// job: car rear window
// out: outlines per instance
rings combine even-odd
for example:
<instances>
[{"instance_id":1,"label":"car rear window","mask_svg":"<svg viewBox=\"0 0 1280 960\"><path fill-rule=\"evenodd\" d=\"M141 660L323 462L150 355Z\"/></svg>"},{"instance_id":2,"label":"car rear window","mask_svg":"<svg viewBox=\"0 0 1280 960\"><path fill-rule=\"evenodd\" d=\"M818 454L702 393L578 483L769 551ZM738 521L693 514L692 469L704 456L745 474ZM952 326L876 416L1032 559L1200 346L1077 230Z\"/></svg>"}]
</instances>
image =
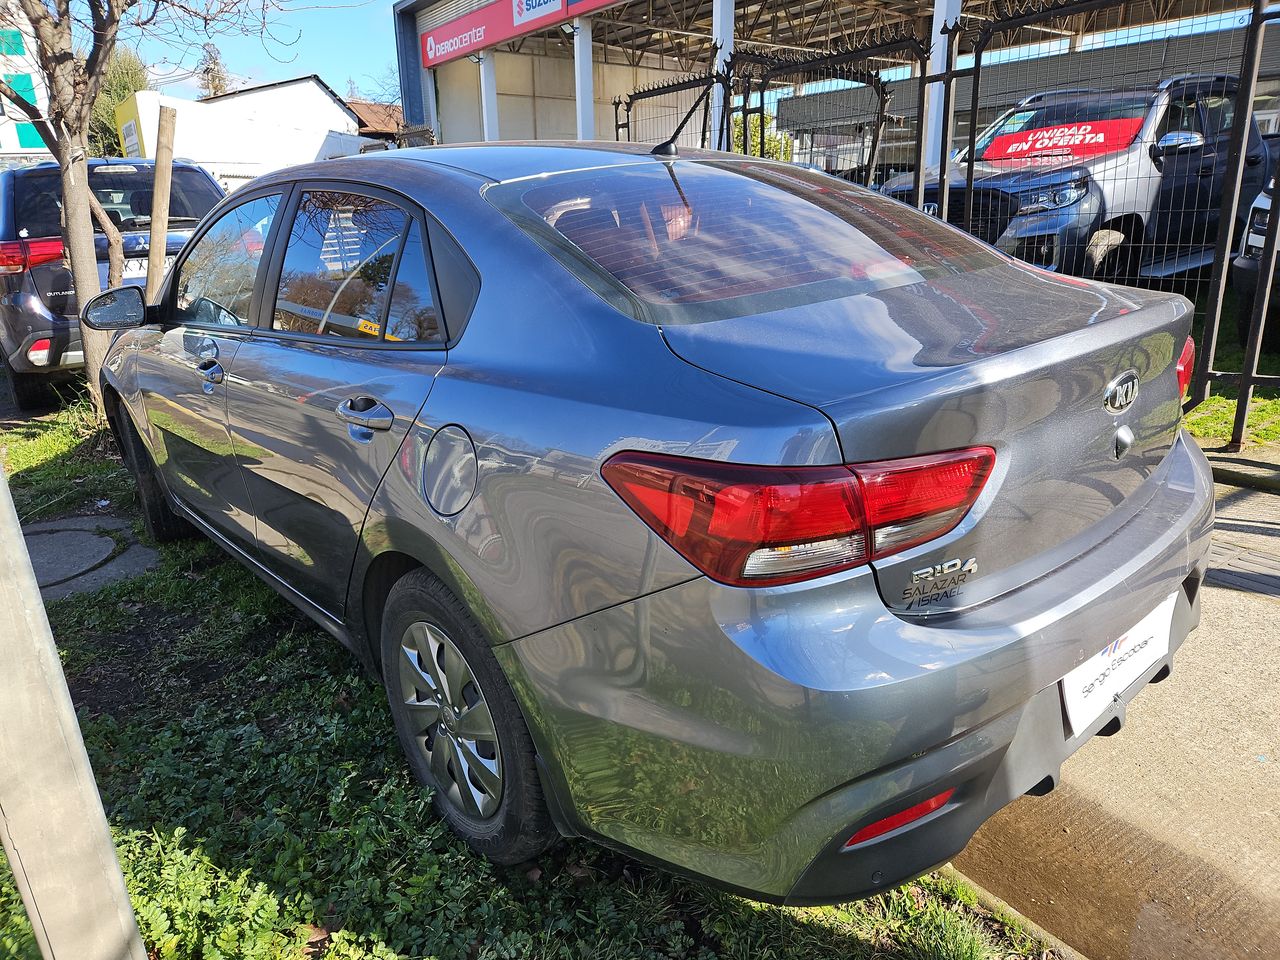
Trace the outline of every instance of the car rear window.
<instances>
[{"instance_id":1,"label":"car rear window","mask_svg":"<svg viewBox=\"0 0 1280 960\"><path fill-rule=\"evenodd\" d=\"M113 164L89 169L90 187L115 225L124 232L149 229L154 188L154 175L152 166ZM33 238L61 235L62 192L60 175L55 171L32 171L15 174L15 223L19 236ZM222 197L206 175L196 170L175 167L172 180L169 223L173 229L192 228ZM102 231L95 220L95 231Z\"/></svg>"},{"instance_id":2,"label":"car rear window","mask_svg":"<svg viewBox=\"0 0 1280 960\"><path fill-rule=\"evenodd\" d=\"M606 276L629 293L651 320L687 321L753 313L873 291L1004 263L1001 256L978 242L898 202L825 175L782 164L742 161L682 161L627 165L507 183L489 189L487 196L596 290L591 272Z\"/></svg>"}]
</instances>

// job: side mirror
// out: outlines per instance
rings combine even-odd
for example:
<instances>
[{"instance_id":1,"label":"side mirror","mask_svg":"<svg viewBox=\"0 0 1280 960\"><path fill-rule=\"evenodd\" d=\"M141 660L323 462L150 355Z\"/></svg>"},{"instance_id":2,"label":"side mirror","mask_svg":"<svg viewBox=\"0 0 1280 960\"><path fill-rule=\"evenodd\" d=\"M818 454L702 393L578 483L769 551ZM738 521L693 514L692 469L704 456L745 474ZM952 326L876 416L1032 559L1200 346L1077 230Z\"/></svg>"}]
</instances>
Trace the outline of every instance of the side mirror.
<instances>
[{"instance_id":1,"label":"side mirror","mask_svg":"<svg viewBox=\"0 0 1280 960\"><path fill-rule=\"evenodd\" d=\"M1172 131L1162 136L1152 150L1153 159L1199 150L1205 146L1205 138L1199 132L1187 131Z\"/></svg>"},{"instance_id":2,"label":"side mirror","mask_svg":"<svg viewBox=\"0 0 1280 960\"><path fill-rule=\"evenodd\" d=\"M112 331L141 327L147 323L147 311L142 287L129 285L107 291L96 296L86 304L82 312L82 318L86 325L95 330Z\"/></svg>"}]
</instances>

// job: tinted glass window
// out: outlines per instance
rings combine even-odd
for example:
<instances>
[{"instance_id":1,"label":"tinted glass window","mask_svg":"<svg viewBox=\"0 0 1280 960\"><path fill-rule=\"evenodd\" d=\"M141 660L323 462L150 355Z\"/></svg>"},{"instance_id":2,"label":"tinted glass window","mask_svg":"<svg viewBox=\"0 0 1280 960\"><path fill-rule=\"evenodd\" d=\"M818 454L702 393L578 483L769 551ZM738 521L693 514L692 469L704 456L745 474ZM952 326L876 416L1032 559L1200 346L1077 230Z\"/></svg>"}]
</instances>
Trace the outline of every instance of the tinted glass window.
<instances>
[{"instance_id":1,"label":"tinted glass window","mask_svg":"<svg viewBox=\"0 0 1280 960\"><path fill-rule=\"evenodd\" d=\"M133 166L126 164L111 164L92 168L89 175L90 187L117 228L127 231L149 230L154 189L154 172L152 166ZM20 236L33 238L61 235L62 193L60 176L56 171L18 172L15 184L15 221ZM223 198L220 192L201 171L175 167L172 180L169 223L175 229L190 229ZM95 231L102 232L95 220Z\"/></svg>"},{"instance_id":2,"label":"tinted glass window","mask_svg":"<svg viewBox=\"0 0 1280 960\"><path fill-rule=\"evenodd\" d=\"M226 211L196 243L178 269L176 280L176 318L178 323L200 323L224 325L246 325L252 323L251 306L253 289L266 238L280 203L281 195L269 195L252 200Z\"/></svg>"},{"instance_id":3,"label":"tinted glass window","mask_svg":"<svg viewBox=\"0 0 1280 960\"><path fill-rule=\"evenodd\" d=\"M415 221L411 226L397 271L386 324L386 339L404 341L440 341L444 338L430 283L429 268L420 225Z\"/></svg>"},{"instance_id":4,"label":"tinted glass window","mask_svg":"<svg viewBox=\"0 0 1280 960\"><path fill-rule=\"evenodd\" d=\"M659 319L709 319L858 294L1003 263L1001 257L981 244L900 203L833 178L785 165L750 162L680 162L629 165L511 184L487 193L530 233L547 229L582 252L604 272L641 300L665 311ZM582 275L578 258L561 256L562 263ZM714 311L699 307L721 303Z\"/></svg>"},{"instance_id":5,"label":"tinted glass window","mask_svg":"<svg viewBox=\"0 0 1280 960\"><path fill-rule=\"evenodd\" d=\"M1157 133L1157 139L1171 132L1202 132L1200 118L1196 103L1191 99L1173 99L1170 104L1162 121Z\"/></svg>"},{"instance_id":6,"label":"tinted glass window","mask_svg":"<svg viewBox=\"0 0 1280 960\"><path fill-rule=\"evenodd\" d=\"M384 201L355 194L316 191L302 194L287 246L275 306L273 326L278 330L377 340L390 288L391 273L407 219L402 209Z\"/></svg>"},{"instance_id":7,"label":"tinted glass window","mask_svg":"<svg viewBox=\"0 0 1280 960\"><path fill-rule=\"evenodd\" d=\"M1206 135L1211 137L1224 136L1229 133L1233 123L1234 109L1234 99L1217 95L1202 97L1201 102L1205 112Z\"/></svg>"}]
</instances>

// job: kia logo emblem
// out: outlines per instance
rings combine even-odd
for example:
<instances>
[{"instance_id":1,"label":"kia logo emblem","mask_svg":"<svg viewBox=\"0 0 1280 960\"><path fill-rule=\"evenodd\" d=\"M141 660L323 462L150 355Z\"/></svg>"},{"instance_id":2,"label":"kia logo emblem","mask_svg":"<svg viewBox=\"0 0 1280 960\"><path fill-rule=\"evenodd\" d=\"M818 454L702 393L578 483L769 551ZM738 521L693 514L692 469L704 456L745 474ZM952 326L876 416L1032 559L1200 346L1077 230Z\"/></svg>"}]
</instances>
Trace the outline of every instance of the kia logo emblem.
<instances>
[{"instance_id":1,"label":"kia logo emblem","mask_svg":"<svg viewBox=\"0 0 1280 960\"><path fill-rule=\"evenodd\" d=\"M1114 414L1122 413L1130 407L1137 398L1139 387L1139 378L1136 370L1130 370L1123 373L1111 382L1104 395L1104 405L1108 411Z\"/></svg>"}]
</instances>

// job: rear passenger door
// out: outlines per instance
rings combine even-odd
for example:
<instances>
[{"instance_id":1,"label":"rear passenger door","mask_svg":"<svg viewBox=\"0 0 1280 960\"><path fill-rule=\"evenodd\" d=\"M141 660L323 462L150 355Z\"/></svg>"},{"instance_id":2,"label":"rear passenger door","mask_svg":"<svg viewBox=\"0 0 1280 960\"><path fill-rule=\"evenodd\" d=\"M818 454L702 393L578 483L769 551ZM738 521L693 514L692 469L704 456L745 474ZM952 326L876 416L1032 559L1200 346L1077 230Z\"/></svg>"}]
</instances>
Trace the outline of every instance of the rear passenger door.
<instances>
[{"instance_id":1,"label":"rear passenger door","mask_svg":"<svg viewBox=\"0 0 1280 960\"><path fill-rule=\"evenodd\" d=\"M326 613L341 616L350 568L368 504L429 393L447 356L423 214L405 199L372 188L334 183L303 183L294 188L268 273L258 328L238 351L228 403L228 423L256 515L258 551L265 566Z\"/></svg>"}]
</instances>

